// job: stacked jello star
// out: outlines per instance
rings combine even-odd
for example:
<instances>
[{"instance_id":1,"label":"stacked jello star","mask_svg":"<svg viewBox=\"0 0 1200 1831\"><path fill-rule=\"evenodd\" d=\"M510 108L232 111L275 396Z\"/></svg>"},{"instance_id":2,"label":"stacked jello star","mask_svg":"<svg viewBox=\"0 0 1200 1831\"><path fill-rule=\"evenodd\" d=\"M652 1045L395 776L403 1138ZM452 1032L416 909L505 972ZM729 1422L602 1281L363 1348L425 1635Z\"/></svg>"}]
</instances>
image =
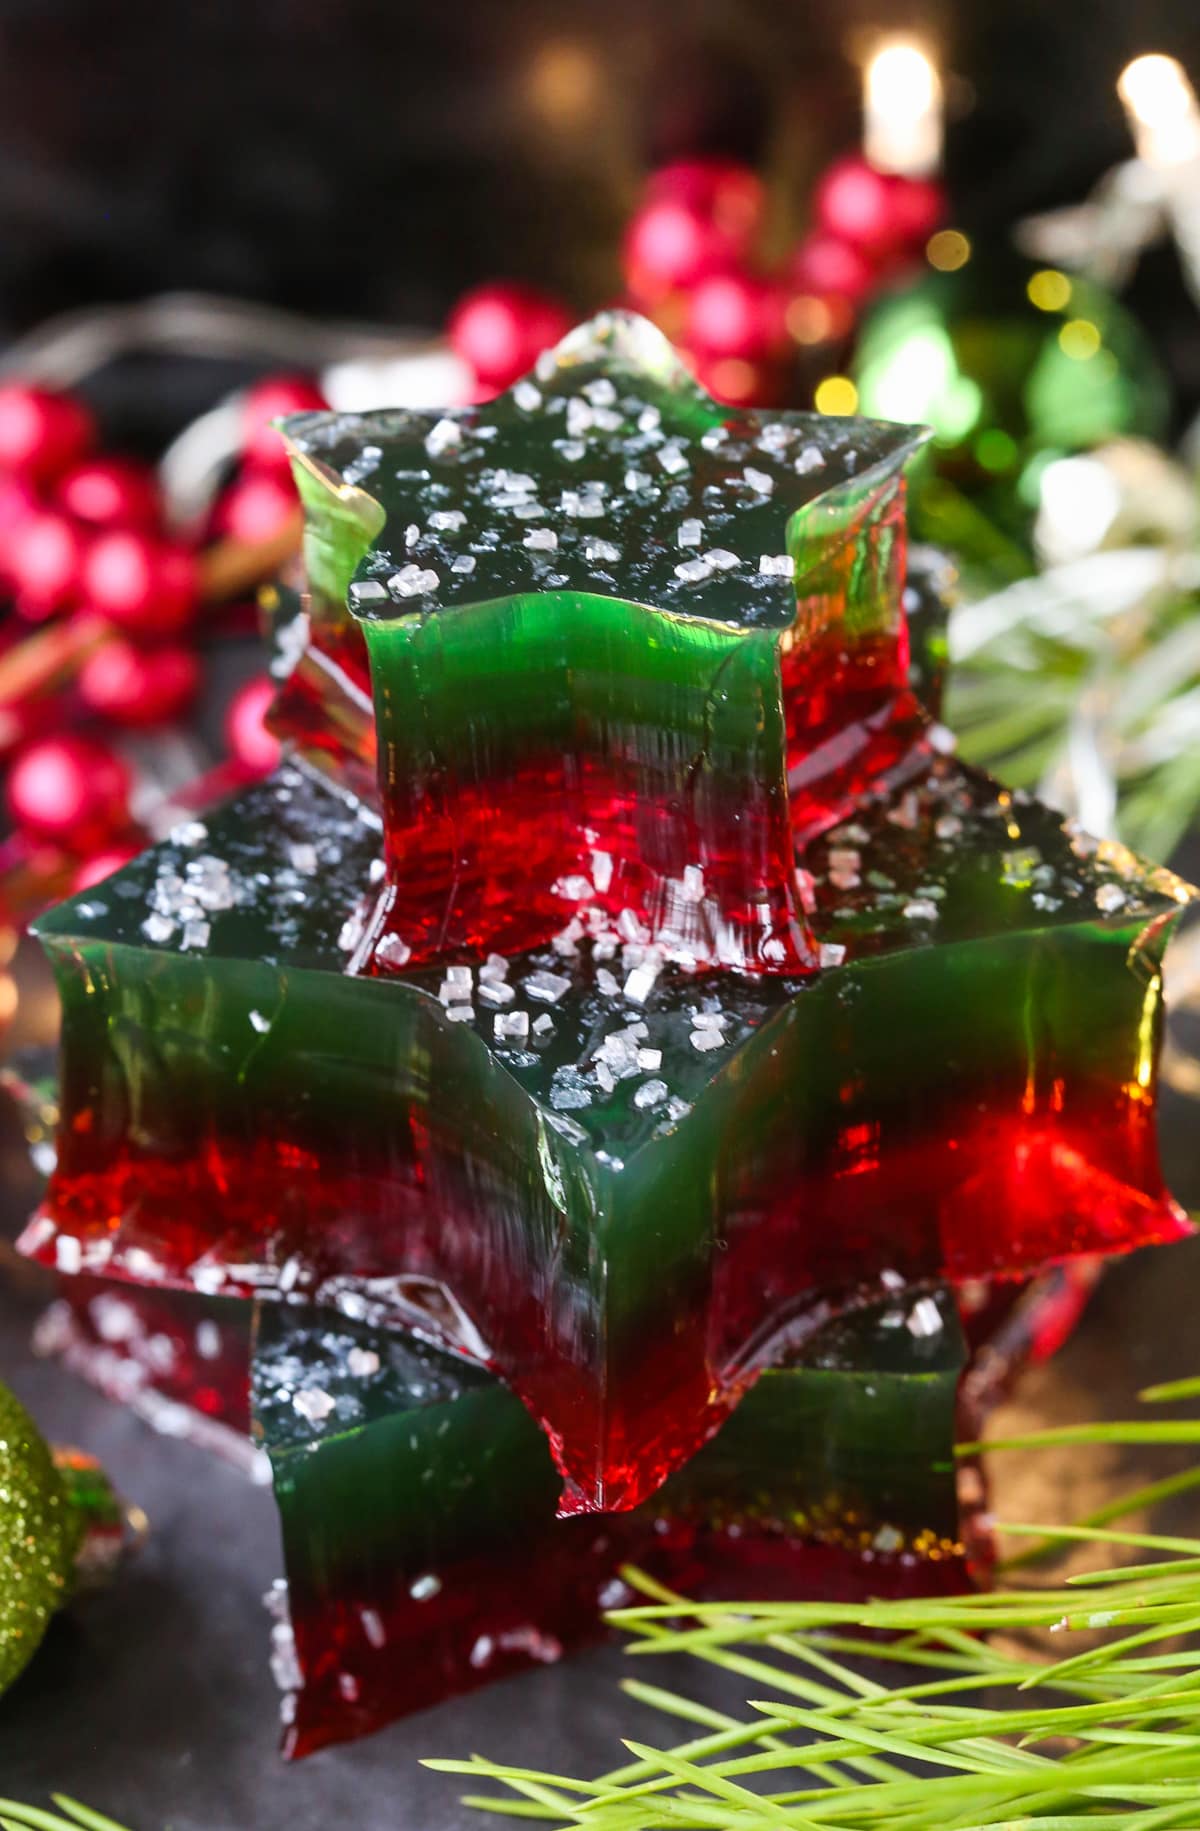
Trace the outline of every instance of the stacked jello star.
<instances>
[{"instance_id":1,"label":"stacked jello star","mask_svg":"<svg viewBox=\"0 0 1200 1831\"><path fill-rule=\"evenodd\" d=\"M1156 1165L1154 1086L1163 947L1184 887L961 764L909 685L903 467L920 435L880 423L729 411L703 395L649 325L615 313L583 326L494 404L446 413L310 414L285 425L306 510L307 627L285 632L295 664L275 713L291 753L277 773L42 920L65 1006L58 1166L24 1249L61 1269L260 1303L252 1382L258 1427L274 1464L291 1592L294 1750L354 1732L514 1665L552 1657L619 1594L623 1559L690 1589L891 1588L963 1580L952 1444L969 1315L1019 1307L1021 1286L1050 1265L1178 1237L1186 1228Z\"/></svg>"}]
</instances>

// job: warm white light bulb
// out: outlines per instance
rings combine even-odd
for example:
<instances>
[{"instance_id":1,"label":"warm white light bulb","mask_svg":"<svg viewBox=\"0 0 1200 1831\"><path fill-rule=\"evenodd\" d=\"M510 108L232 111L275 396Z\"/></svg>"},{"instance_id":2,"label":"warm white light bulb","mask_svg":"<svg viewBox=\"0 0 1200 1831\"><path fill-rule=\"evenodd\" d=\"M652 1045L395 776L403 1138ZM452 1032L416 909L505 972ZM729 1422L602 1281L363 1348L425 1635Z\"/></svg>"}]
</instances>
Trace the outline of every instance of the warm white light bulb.
<instances>
[{"instance_id":1,"label":"warm white light bulb","mask_svg":"<svg viewBox=\"0 0 1200 1831\"><path fill-rule=\"evenodd\" d=\"M864 75L864 154L875 169L913 176L927 176L939 170L942 148L942 90L938 72L931 58L917 44L906 40L892 40L880 46L867 63Z\"/></svg>"},{"instance_id":2,"label":"warm white light bulb","mask_svg":"<svg viewBox=\"0 0 1200 1831\"><path fill-rule=\"evenodd\" d=\"M1185 70L1176 59L1158 53L1138 57L1125 67L1118 81L1118 93L1127 113L1139 156L1146 164L1156 167L1180 164L1200 156L1200 116L1196 96Z\"/></svg>"}]
</instances>

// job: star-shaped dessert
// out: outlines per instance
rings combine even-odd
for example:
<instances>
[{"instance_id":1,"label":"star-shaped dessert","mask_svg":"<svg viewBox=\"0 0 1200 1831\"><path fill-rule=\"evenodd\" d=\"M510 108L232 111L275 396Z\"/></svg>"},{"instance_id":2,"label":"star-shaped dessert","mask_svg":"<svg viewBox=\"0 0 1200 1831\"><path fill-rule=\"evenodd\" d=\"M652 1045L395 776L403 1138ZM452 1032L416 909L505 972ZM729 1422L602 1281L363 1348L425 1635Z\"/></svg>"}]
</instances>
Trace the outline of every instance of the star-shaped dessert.
<instances>
[{"instance_id":1,"label":"star-shaped dessert","mask_svg":"<svg viewBox=\"0 0 1200 1831\"><path fill-rule=\"evenodd\" d=\"M343 598L367 637L381 761L389 880L362 964L377 970L543 941L592 908L627 918L675 957L754 970L797 971L812 963L811 941L795 901L791 793L804 792L806 828L837 818L851 768L857 783L894 759L897 705L909 716L902 595L902 467L921 437L910 428L808 415L731 412L704 394L654 327L626 313L608 313L579 328L498 401L437 416L404 411L299 417L286 425L309 517L308 572L326 626L337 628Z\"/></svg>"}]
</instances>

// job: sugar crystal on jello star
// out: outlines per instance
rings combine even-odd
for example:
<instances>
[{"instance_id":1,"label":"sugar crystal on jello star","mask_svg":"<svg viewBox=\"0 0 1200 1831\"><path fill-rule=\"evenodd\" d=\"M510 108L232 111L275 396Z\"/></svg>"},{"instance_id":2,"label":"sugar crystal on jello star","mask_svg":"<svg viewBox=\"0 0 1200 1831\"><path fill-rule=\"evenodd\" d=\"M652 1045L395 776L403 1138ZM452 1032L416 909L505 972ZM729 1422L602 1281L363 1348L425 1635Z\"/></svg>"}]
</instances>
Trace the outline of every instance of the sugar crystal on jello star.
<instances>
[{"instance_id":1,"label":"sugar crystal on jello star","mask_svg":"<svg viewBox=\"0 0 1200 1831\"><path fill-rule=\"evenodd\" d=\"M903 464L920 440L911 429L808 415L735 413L710 400L646 321L614 312L578 329L499 401L435 418L406 412L307 416L287 423L309 523L307 559L314 602L342 645L354 642L339 608L343 593L367 640L378 733L388 876L358 962L374 971L539 945L586 911L624 917L643 940L686 962L790 973L813 967L813 946L794 892L794 839L837 814L849 792L911 749L919 730L907 689L903 610Z\"/></svg>"}]
</instances>

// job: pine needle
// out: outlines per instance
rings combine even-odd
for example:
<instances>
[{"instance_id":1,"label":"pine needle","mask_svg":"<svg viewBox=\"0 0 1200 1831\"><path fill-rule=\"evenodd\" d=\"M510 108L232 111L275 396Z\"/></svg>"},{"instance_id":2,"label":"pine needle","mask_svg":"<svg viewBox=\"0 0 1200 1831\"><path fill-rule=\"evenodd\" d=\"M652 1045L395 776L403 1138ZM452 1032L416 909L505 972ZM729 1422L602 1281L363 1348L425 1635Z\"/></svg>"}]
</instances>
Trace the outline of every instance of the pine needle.
<instances>
[{"instance_id":1,"label":"pine needle","mask_svg":"<svg viewBox=\"0 0 1200 1831\"><path fill-rule=\"evenodd\" d=\"M1163 1831L1200 1826L1200 1538L1125 1529L1109 1523L1200 1485L1200 1465L1120 1497L1078 1526L1003 1525L1041 1557L1051 1546L1082 1545L1139 1560L1072 1574L1062 1583L973 1594L856 1602L692 1602L636 1570L623 1573L644 1599L610 1617L629 1633L637 1656L680 1652L758 1685L743 1719L661 1686L625 1680L629 1696L700 1733L671 1748L627 1740L633 1760L591 1784L477 1761L465 1767L517 1792L518 1798L472 1796L469 1802L488 1812L543 1816L596 1831L925 1831ZM981 1447L1021 1451L1071 1444L1200 1443L1200 1421L1136 1419L1029 1433ZM1200 1396L1200 1380L1149 1389L1150 1404ZM1039 1645L1013 1649L1010 1636L1047 1633L1059 1657L1053 1664Z\"/></svg>"}]
</instances>

